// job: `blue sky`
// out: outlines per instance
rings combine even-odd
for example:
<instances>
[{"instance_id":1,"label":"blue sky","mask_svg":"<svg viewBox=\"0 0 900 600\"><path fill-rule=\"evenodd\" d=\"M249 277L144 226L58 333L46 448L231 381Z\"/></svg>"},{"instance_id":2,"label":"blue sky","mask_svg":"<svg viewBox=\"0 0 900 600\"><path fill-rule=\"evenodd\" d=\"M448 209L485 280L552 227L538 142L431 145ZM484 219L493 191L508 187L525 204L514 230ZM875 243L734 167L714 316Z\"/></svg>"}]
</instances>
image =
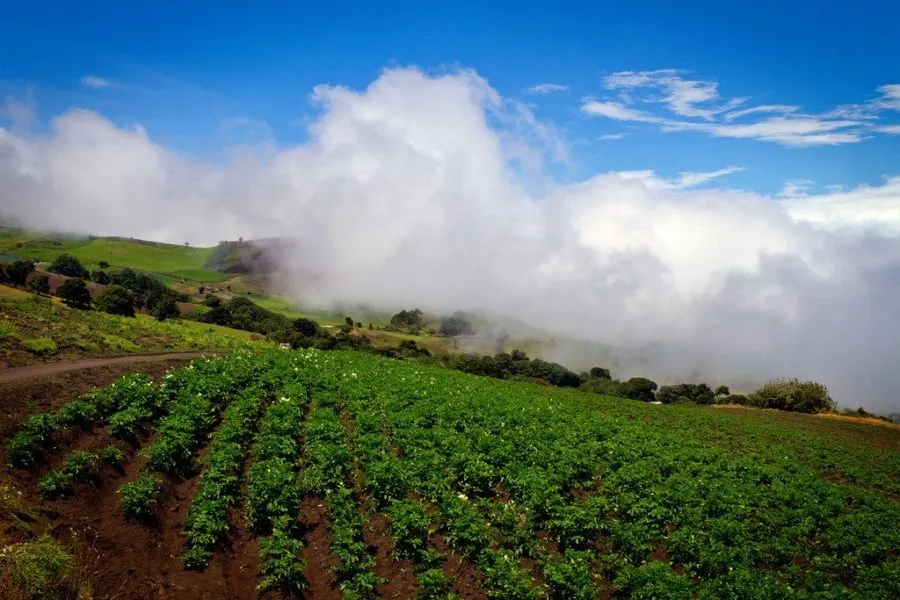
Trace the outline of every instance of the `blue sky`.
<instances>
[{"instance_id":1,"label":"blue sky","mask_svg":"<svg viewBox=\"0 0 900 600\"><path fill-rule=\"evenodd\" d=\"M315 114L308 97L315 85L328 83L363 89L384 67L414 65L428 71L464 66L479 72L502 96L530 103L537 118L553 123L569 145L571 164L553 169L559 178L572 180L611 170L652 170L671 179L682 171L715 171L731 166L744 168L715 183L776 195L788 180L808 180L811 193L832 185L880 184L884 176L900 175L900 135L877 130L900 124L900 111L873 107L872 101L887 103L882 86L900 83L900 5L891 2L677 3L659 1L611 5L607 3L479 3L457 2L443 6L393 2L388 10L350 1L332 7L273 2L238 8L220 2L146 3L19 2L0 3L0 97L28 103L34 110L33 130L47 129L51 118L74 106L93 109L121 125L142 124L154 140L185 154L212 157L232 143L267 138L286 146L304 140L306 123ZM796 143L760 139L754 129L735 139L733 125L782 118L854 123L828 132L850 133L848 140ZM715 99L680 106L683 114L732 106L731 112L770 105L795 107L771 113L758 112L728 120L728 110L709 115L679 114L665 97L715 84ZM836 106L868 107L864 118L833 114ZM566 87L545 95L527 92L542 82ZM622 72L643 73L623 85Z\"/></svg>"}]
</instances>

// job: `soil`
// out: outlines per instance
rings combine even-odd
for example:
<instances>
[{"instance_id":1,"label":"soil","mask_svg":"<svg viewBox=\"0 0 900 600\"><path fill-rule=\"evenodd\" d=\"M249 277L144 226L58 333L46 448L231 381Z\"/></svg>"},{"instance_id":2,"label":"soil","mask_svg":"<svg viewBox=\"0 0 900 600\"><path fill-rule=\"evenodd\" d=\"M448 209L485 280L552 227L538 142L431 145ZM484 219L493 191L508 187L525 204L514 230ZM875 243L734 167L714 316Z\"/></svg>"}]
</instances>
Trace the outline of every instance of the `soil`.
<instances>
[{"instance_id":1,"label":"soil","mask_svg":"<svg viewBox=\"0 0 900 600\"><path fill-rule=\"evenodd\" d=\"M169 370L186 364L190 359L197 358L200 353L89 359L69 362L52 363L0 371L0 437L5 438L11 435L19 422L31 413L52 410L95 388L106 386L125 373L142 372L156 378Z\"/></svg>"},{"instance_id":2,"label":"soil","mask_svg":"<svg viewBox=\"0 0 900 600\"><path fill-rule=\"evenodd\" d=\"M187 571L180 560L186 545L180 530L199 482L196 470L180 478L168 478L156 519L141 523L123 516L117 492L120 485L137 477L146 463L139 450L153 442L154 437L142 436L130 443L116 442L127 457L121 470L104 465L92 483L76 483L71 497L58 500L41 499L37 486L38 479L52 467L60 467L64 455L71 450L97 450L113 442L102 427L87 430L72 428L58 433L56 449L46 452L44 463L32 471L5 467L5 457L0 445L0 483L21 492L26 505L33 506L40 518L36 530L49 532L74 549L96 599L177 600L257 599L259 541L247 531L239 506L229 517L233 533L223 549L215 553L205 571ZM116 359L92 359L5 371L0 382L0 438L8 438L25 415L54 409L96 387L105 386L126 372L143 372L155 378L199 355L192 354ZM307 563L308 589L299 597L318 600L336 600L342 596L332 569L338 562L330 550L333 538L323 499L312 497L304 499L299 519L305 545L302 555ZM412 562L395 558L384 515L379 513L364 530L365 541L376 560L376 573L389 581L377 587L381 598L414 599L417 585ZM474 566L438 542L435 547L448 557L445 570L453 579L453 589L461 598L481 600L487 597L480 587L481 575ZM26 534L15 534L8 523L0 522L6 540L12 543ZM285 595L266 593L264 600L285 600Z\"/></svg>"}]
</instances>

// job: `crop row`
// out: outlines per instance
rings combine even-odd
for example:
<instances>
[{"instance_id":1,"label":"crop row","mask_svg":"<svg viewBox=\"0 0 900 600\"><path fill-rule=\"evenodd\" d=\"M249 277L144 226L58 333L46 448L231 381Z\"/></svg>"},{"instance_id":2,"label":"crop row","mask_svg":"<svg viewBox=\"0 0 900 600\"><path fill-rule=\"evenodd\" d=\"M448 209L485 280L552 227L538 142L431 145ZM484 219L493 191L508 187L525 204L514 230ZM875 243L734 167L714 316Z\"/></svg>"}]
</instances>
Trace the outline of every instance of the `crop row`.
<instances>
[{"instance_id":1,"label":"crop row","mask_svg":"<svg viewBox=\"0 0 900 600\"><path fill-rule=\"evenodd\" d=\"M300 444L297 438L302 424L306 394L300 388L292 388L276 399L267 410L263 418L251 452L252 461L247 480L247 519L252 530L264 535L260 542L260 566L263 578L259 586L261 590L276 589L287 591L299 591L307 586L303 573L307 565L298 554L304 545L298 536L296 520L302 497L298 468L300 456Z\"/></svg>"},{"instance_id":2,"label":"crop row","mask_svg":"<svg viewBox=\"0 0 900 600\"><path fill-rule=\"evenodd\" d=\"M238 398L233 401L223 413L222 422L211 440L209 451L202 461L203 467L198 490L194 497L183 527L183 532L187 539L187 548L184 558L185 565L190 568L201 568L206 566L215 547L224 541L229 531L228 509L238 502L241 470L247 454L247 443L251 438L263 409L260 389L250 387L240 392Z\"/></svg>"},{"instance_id":3,"label":"crop row","mask_svg":"<svg viewBox=\"0 0 900 600\"><path fill-rule=\"evenodd\" d=\"M319 394L316 398L316 405L304 427L304 436L307 444L304 465L305 488L311 493L324 497L331 522L333 541L331 549L338 560L336 571L344 597L348 599L365 599L377 597L376 586L382 581L374 573L375 563L362 536L366 518L360 511L358 501L351 489L354 464L349 448L345 430L335 409L338 404L333 395Z\"/></svg>"}]
</instances>

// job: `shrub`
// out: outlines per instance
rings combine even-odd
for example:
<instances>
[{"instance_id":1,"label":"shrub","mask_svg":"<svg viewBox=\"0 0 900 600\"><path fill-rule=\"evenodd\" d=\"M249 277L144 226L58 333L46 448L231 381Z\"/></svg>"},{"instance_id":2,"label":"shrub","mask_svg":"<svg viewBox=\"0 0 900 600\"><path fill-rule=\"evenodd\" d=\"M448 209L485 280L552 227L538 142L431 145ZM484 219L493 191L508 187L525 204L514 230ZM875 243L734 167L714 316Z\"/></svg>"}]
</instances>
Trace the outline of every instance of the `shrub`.
<instances>
[{"instance_id":1,"label":"shrub","mask_svg":"<svg viewBox=\"0 0 900 600\"><path fill-rule=\"evenodd\" d=\"M157 320L158 321L164 321L168 319L180 317L180 312L173 298L166 298L157 303L157 304L154 308L153 313Z\"/></svg>"},{"instance_id":2,"label":"shrub","mask_svg":"<svg viewBox=\"0 0 900 600\"><path fill-rule=\"evenodd\" d=\"M836 405L830 396L825 385L811 381L802 382L797 379L777 379L769 382L748 397L749 404L759 407L806 413L819 413L834 410Z\"/></svg>"},{"instance_id":3,"label":"shrub","mask_svg":"<svg viewBox=\"0 0 900 600\"><path fill-rule=\"evenodd\" d=\"M15 286L25 286L27 278L35 269L33 261L15 261L6 268L6 278Z\"/></svg>"},{"instance_id":4,"label":"shrub","mask_svg":"<svg viewBox=\"0 0 900 600\"><path fill-rule=\"evenodd\" d=\"M23 340L22 343L30 353L40 356L49 356L57 354L57 347L55 342L49 338L36 338Z\"/></svg>"},{"instance_id":5,"label":"shrub","mask_svg":"<svg viewBox=\"0 0 900 600\"><path fill-rule=\"evenodd\" d=\"M91 273L91 280L96 283L103 285L106 285L110 284L110 276L104 271L100 270L96 270Z\"/></svg>"},{"instance_id":6,"label":"shrub","mask_svg":"<svg viewBox=\"0 0 900 600\"><path fill-rule=\"evenodd\" d=\"M97 309L110 314L132 317L135 317L134 304L134 298L132 293L121 285L109 285L104 290L97 298L95 304Z\"/></svg>"},{"instance_id":7,"label":"shrub","mask_svg":"<svg viewBox=\"0 0 900 600\"><path fill-rule=\"evenodd\" d=\"M661 386L655 398L665 404L683 403L681 404L691 403L703 405L709 405L714 403L716 397L711 388L707 385L703 383L699 384L692 384L682 383L684 384Z\"/></svg>"},{"instance_id":8,"label":"shrub","mask_svg":"<svg viewBox=\"0 0 900 600\"><path fill-rule=\"evenodd\" d=\"M65 304L73 308L85 309L90 307L91 303L91 297L90 292L84 280L79 278L67 279L58 289L57 293L60 298L62 298Z\"/></svg>"},{"instance_id":9,"label":"shrub","mask_svg":"<svg viewBox=\"0 0 900 600\"><path fill-rule=\"evenodd\" d=\"M65 276L84 279L89 277L89 272L77 258L69 254L64 253L56 257L48 268L48 271L54 273Z\"/></svg>"},{"instance_id":10,"label":"shrub","mask_svg":"<svg viewBox=\"0 0 900 600\"><path fill-rule=\"evenodd\" d=\"M147 518L153 515L158 504L162 486L162 480L157 476L143 473L132 482L123 484L118 491L120 498L120 504L126 515L138 518Z\"/></svg>"},{"instance_id":11,"label":"shrub","mask_svg":"<svg viewBox=\"0 0 900 600\"><path fill-rule=\"evenodd\" d=\"M106 269L110 266L108 262L104 260L100 260L98 263L99 268L102 269Z\"/></svg>"},{"instance_id":12,"label":"shrub","mask_svg":"<svg viewBox=\"0 0 900 600\"><path fill-rule=\"evenodd\" d=\"M634 377L621 384L621 391L624 396L631 399L649 402L655 399L654 393L657 388L657 384L651 380L641 377Z\"/></svg>"},{"instance_id":13,"label":"shrub","mask_svg":"<svg viewBox=\"0 0 900 600\"><path fill-rule=\"evenodd\" d=\"M32 292L43 295L48 295L50 292L50 285L48 276L44 275L36 275L30 280L29 287Z\"/></svg>"},{"instance_id":14,"label":"shrub","mask_svg":"<svg viewBox=\"0 0 900 600\"><path fill-rule=\"evenodd\" d=\"M71 600L91 597L80 580L81 571L74 557L56 540L45 533L35 539L6 546L0 556L0 588L4 593L4 597L12 599L25 598L47 598Z\"/></svg>"}]
</instances>

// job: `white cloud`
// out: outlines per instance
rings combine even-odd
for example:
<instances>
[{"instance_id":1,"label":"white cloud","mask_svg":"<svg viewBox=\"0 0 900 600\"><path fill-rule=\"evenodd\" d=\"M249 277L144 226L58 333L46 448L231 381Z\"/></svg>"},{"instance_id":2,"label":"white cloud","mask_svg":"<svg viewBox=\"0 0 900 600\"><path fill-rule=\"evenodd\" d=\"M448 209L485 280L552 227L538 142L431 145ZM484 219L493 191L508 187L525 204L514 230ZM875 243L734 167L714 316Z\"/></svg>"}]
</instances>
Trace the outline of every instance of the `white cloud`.
<instances>
[{"instance_id":1,"label":"white cloud","mask_svg":"<svg viewBox=\"0 0 900 600\"><path fill-rule=\"evenodd\" d=\"M893 134L900 134L900 125L893 125L889 126L885 126L877 127L877 131L884 133Z\"/></svg>"},{"instance_id":2,"label":"white cloud","mask_svg":"<svg viewBox=\"0 0 900 600\"><path fill-rule=\"evenodd\" d=\"M701 185L717 178L744 171L745 167L730 166L719 170L708 172L681 172L679 178L674 182L674 186L681 189Z\"/></svg>"},{"instance_id":3,"label":"white cloud","mask_svg":"<svg viewBox=\"0 0 900 600\"><path fill-rule=\"evenodd\" d=\"M809 190L814 182L808 179L794 179L786 181L781 191L776 195L781 198L792 199L806 197Z\"/></svg>"},{"instance_id":4,"label":"white cloud","mask_svg":"<svg viewBox=\"0 0 900 600\"><path fill-rule=\"evenodd\" d=\"M660 120L646 113L626 107L624 104L616 102L603 102L591 99L585 99L581 107L581 111L586 114L592 116L600 116L621 121L628 121L654 123L660 122Z\"/></svg>"},{"instance_id":5,"label":"white cloud","mask_svg":"<svg viewBox=\"0 0 900 600\"><path fill-rule=\"evenodd\" d=\"M114 84L108 79L91 75L81 77L80 82L82 86L97 89L111 88Z\"/></svg>"},{"instance_id":6,"label":"white cloud","mask_svg":"<svg viewBox=\"0 0 900 600\"><path fill-rule=\"evenodd\" d=\"M536 195L527 179L543 176L540 169L524 173L518 165L524 148L547 154L532 124L476 74L466 71L431 77L413 69L390 69L364 90L322 86L313 94L322 109L303 144L252 153L235 151L226 165L192 160L159 144L141 127L122 128L92 111L74 110L58 116L49 135L31 136L0 129L0 212L41 226L191 243L277 235L294 236L300 247L288 257L292 272L282 280L306 302L361 302L390 308L479 309L508 315L559 334L613 347L612 354L590 354L561 345L554 357L578 367L607 363L621 376L644 374L666 383L695 377L744 389L773 376L794 376L825 381L839 400L882 411L896 404L896 356L900 355L900 216L891 209L900 201L900 180L832 195L782 200L726 189L690 187L737 169L682 174L672 182L645 172L599 174L573 184L551 183Z\"/></svg>"},{"instance_id":7,"label":"white cloud","mask_svg":"<svg viewBox=\"0 0 900 600\"><path fill-rule=\"evenodd\" d=\"M888 85L877 88L881 96L864 104L844 105L819 115L801 114L799 106L782 104L762 105L735 111L747 98L733 98L721 103L717 82L686 79L682 70L667 69L654 71L626 71L612 74L603 79L604 88L618 91L618 101L584 98L580 109L587 115L656 125L664 132L700 131L713 136L760 140L793 147L805 147L857 143L874 133L894 133L894 125L873 126L872 122L881 111L900 110L900 85ZM635 108L637 104L663 105L667 112L661 113ZM777 114L748 122L732 123L736 119L773 113Z\"/></svg>"},{"instance_id":8,"label":"white cloud","mask_svg":"<svg viewBox=\"0 0 900 600\"><path fill-rule=\"evenodd\" d=\"M793 113L800 109L798 106L790 105L762 105L727 113L724 118L727 122L748 115L762 113Z\"/></svg>"},{"instance_id":9,"label":"white cloud","mask_svg":"<svg viewBox=\"0 0 900 600\"><path fill-rule=\"evenodd\" d=\"M527 92L531 94L542 95L567 91L570 86L553 83L541 83L528 88Z\"/></svg>"},{"instance_id":10,"label":"white cloud","mask_svg":"<svg viewBox=\"0 0 900 600\"><path fill-rule=\"evenodd\" d=\"M625 133L615 133L611 134L604 134L598 137L598 140L605 141L621 140L625 137Z\"/></svg>"}]
</instances>

